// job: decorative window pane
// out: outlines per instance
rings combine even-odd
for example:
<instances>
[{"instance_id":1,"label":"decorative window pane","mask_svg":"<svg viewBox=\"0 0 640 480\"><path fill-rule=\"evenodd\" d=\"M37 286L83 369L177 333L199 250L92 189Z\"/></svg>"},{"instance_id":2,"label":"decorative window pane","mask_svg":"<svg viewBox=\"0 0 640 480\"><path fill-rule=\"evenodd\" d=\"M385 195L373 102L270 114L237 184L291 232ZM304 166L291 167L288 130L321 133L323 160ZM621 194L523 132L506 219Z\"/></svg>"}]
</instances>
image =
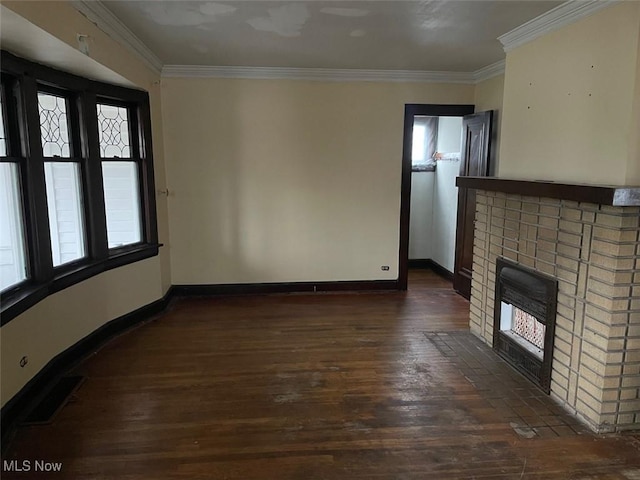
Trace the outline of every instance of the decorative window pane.
<instances>
[{"instance_id":1,"label":"decorative window pane","mask_svg":"<svg viewBox=\"0 0 640 480\"><path fill-rule=\"evenodd\" d=\"M59 157L70 158L70 148L66 98L44 93L38 93L38 102L40 118L41 136L44 157Z\"/></svg>"},{"instance_id":2,"label":"decorative window pane","mask_svg":"<svg viewBox=\"0 0 640 480\"><path fill-rule=\"evenodd\" d=\"M80 183L80 169L78 163L66 162L45 162L45 178L53 265L57 266L85 257L85 239L82 199Z\"/></svg>"},{"instance_id":3,"label":"decorative window pane","mask_svg":"<svg viewBox=\"0 0 640 480\"><path fill-rule=\"evenodd\" d=\"M16 164L8 163L0 163L0 291L27 279L23 226L18 175L18 168Z\"/></svg>"},{"instance_id":4,"label":"decorative window pane","mask_svg":"<svg viewBox=\"0 0 640 480\"><path fill-rule=\"evenodd\" d=\"M141 231L141 212L139 190L138 167L135 162L114 162L104 161L102 164L107 226L108 247L112 248L140 242L142 238Z\"/></svg>"},{"instance_id":5,"label":"decorative window pane","mask_svg":"<svg viewBox=\"0 0 640 480\"><path fill-rule=\"evenodd\" d=\"M97 104L100 149L102 158L131 158L131 153L129 133L129 125L128 108L102 104Z\"/></svg>"},{"instance_id":6,"label":"decorative window pane","mask_svg":"<svg viewBox=\"0 0 640 480\"><path fill-rule=\"evenodd\" d=\"M4 111L4 106L2 92L0 89L0 156L7 156L6 134L5 130Z\"/></svg>"}]
</instances>

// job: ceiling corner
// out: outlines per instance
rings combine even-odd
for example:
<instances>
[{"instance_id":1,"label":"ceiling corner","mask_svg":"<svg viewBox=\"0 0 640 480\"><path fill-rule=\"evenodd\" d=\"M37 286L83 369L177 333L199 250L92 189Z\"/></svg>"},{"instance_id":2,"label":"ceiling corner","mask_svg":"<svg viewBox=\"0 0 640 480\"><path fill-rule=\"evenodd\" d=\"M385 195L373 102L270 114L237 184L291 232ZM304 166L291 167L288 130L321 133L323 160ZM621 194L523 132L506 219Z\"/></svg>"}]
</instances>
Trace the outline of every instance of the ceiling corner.
<instances>
[{"instance_id":1,"label":"ceiling corner","mask_svg":"<svg viewBox=\"0 0 640 480\"><path fill-rule=\"evenodd\" d=\"M98 0L72 0L71 5L110 37L128 49L142 60L155 72L161 74L163 63L157 55L150 49L104 5L102 1Z\"/></svg>"},{"instance_id":2,"label":"ceiling corner","mask_svg":"<svg viewBox=\"0 0 640 480\"><path fill-rule=\"evenodd\" d=\"M525 44L541 36L556 30L597 12L598 11L619 2L619 0L570 0L531 20L499 37L498 39L502 44L506 52Z\"/></svg>"},{"instance_id":3,"label":"ceiling corner","mask_svg":"<svg viewBox=\"0 0 640 480\"><path fill-rule=\"evenodd\" d=\"M492 64L486 66L475 71L472 74L474 81L476 84L500 75L504 74L506 61L504 59L499 61Z\"/></svg>"}]
</instances>

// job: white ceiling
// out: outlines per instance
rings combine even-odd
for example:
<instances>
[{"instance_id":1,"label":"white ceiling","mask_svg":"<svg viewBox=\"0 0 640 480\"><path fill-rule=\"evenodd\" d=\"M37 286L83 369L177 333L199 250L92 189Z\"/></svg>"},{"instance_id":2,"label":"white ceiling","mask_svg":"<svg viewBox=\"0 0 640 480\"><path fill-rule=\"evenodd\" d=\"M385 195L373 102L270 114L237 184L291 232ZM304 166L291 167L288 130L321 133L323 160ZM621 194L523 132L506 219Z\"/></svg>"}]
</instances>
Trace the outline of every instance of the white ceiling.
<instances>
[{"instance_id":1,"label":"white ceiling","mask_svg":"<svg viewBox=\"0 0 640 480\"><path fill-rule=\"evenodd\" d=\"M359 0L355 1L317 0L291 2L258 0L229 0L222 2L188 1L130 1L111 0L101 2L165 64L176 65L277 67L471 72L504 59L504 51L497 37L559 5L558 1L418 0Z\"/></svg>"}]
</instances>

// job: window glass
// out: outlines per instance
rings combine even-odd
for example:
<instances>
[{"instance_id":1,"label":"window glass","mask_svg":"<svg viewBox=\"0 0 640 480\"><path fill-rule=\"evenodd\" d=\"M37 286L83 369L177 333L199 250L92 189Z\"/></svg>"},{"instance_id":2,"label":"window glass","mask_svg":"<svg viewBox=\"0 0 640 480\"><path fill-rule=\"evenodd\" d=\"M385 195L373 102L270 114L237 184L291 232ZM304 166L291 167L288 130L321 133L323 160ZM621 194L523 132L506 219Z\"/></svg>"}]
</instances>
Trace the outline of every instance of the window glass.
<instances>
[{"instance_id":1,"label":"window glass","mask_svg":"<svg viewBox=\"0 0 640 480\"><path fill-rule=\"evenodd\" d=\"M70 149L69 134L66 99L62 97L40 92L38 94L38 103L40 120L41 138L44 157L59 157L70 158Z\"/></svg>"},{"instance_id":2,"label":"window glass","mask_svg":"<svg viewBox=\"0 0 640 480\"><path fill-rule=\"evenodd\" d=\"M54 267L85 257L85 235L83 221L83 214L79 164L73 162L45 162L45 179L52 254Z\"/></svg>"},{"instance_id":3,"label":"window glass","mask_svg":"<svg viewBox=\"0 0 640 480\"><path fill-rule=\"evenodd\" d=\"M18 165L11 163L0 163L0 291L27 279L25 248L18 175Z\"/></svg>"},{"instance_id":4,"label":"window glass","mask_svg":"<svg viewBox=\"0 0 640 480\"><path fill-rule=\"evenodd\" d=\"M434 164L433 156L436 149L438 130L438 117L420 116L415 116L413 125L412 156L412 167L418 167L432 165Z\"/></svg>"},{"instance_id":5,"label":"window glass","mask_svg":"<svg viewBox=\"0 0 640 480\"><path fill-rule=\"evenodd\" d=\"M142 238L141 231L141 214L139 190L138 167L135 162L109 161L103 161L102 166L107 226L108 247L112 248L140 242Z\"/></svg>"},{"instance_id":6,"label":"window glass","mask_svg":"<svg viewBox=\"0 0 640 480\"><path fill-rule=\"evenodd\" d=\"M102 104L97 104L97 109L101 158L131 158L131 148L129 134L129 123L128 108Z\"/></svg>"},{"instance_id":7,"label":"window glass","mask_svg":"<svg viewBox=\"0 0 640 480\"><path fill-rule=\"evenodd\" d=\"M414 124L413 131L412 154L412 163L415 164L424 163L426 154L425 147L426 125L422 124Z\"/></svg>"},{"instance_id":8,"label":"window glass","mask_svg":"<svg viewBox=\"0 0 640 480\"><path fill-rule=\"evenodd\" d=\"M4 108L2 92L0 89L0 156L7 156L7 152L6 137L4 121Z\"/></svg>"}]
</instances>

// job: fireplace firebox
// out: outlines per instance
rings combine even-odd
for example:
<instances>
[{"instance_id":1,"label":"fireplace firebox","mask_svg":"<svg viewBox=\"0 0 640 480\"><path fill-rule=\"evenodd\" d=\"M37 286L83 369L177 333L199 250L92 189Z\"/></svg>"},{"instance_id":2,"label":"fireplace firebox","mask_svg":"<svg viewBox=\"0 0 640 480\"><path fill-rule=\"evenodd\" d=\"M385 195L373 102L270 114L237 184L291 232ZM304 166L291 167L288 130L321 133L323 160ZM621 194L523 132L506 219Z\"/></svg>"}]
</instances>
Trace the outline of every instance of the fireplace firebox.
<instances>
[{"instance_id":1,"label":"fireplace firebox","mask_svg":"<svg viewBox=\"0 0 640 480\"><path fill-rule=\"evenodd\" d=\"M496 283L494 317L493 346L494 350L517 370L548 394L550 390L558 285L555 279L505 259L499 257L496 262Z\"/></svg>"}]
</instances>

